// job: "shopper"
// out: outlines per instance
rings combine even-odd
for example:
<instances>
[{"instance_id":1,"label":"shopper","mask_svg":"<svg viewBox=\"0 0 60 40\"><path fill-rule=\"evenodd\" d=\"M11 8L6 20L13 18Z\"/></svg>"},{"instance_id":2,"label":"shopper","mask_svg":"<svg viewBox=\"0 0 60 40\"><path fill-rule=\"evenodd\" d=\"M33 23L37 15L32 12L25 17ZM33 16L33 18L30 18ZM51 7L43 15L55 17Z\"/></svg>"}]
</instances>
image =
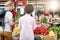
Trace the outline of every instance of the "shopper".
<instances>
[{"instance_id":1,"label":"shopper","mask_svg":"<svg viewBox=\"0 0 60 40\"><path fill-rule=\"evenodd\" d=\"M5 3L5 8L6 12L5 19L5 31L11 32L11 26L14 24L13 20L13 16L11 12L13 8L13 3L10 1L9 1Z\"/></svg>"},{"instance_id":2,"label":"shopper","mask_svg":"<svg viewBox=\"0 0 60 40\"><path fill-rule=\"evenodd\" d=\"M13 17L11 12L13 7L12 4L12 2L11 1L7 1L5 4L5 11L6 11L4 20L5 22L5 26L4 30L5 28L4 32L4 36L5 38L3 39L8 40L12 40L12 35L11 26L15 23L13 21ZM2 28L0 26L0 31L2 31ZM3 34L2 32L1 36Z\"/></svg>"},{"instance_id":3,"label":"shopper","mask_svg":"<svg viewBox=\"0 0 60 40\"><path fill-rule=\"evenodd\" d=\"M47 24L52 24L52 15L50 15L50 12L48 8L44 8L43 14L40 16L41 23L44 17L46 17L47 21L46 25Z\"/></svg>"},{"instance_id":4,"label":"shopper","mask_svg":"<svg viewBox=\"0 0 60 40\"><path fill-rule=\"evenodd\" d=\"M41 21L39 17L44 13L40 10L36 10L35 14L36 14L37 17L35 18L37 26L40 27L41 25Z\"/></svg>"},{"instance_id":5,"label":"shopper","mask_svg":"<svg viewBox=\"0 0 60 40\"><path fill-rule=\"evenodd\" d=\"M21 31L20 36L20 40L34 40L33 28L34 30L36 26L34 25L36 25L35 20L32 16L29 15L32 14L32 13L34 9L33 5L29 4L25 6L24 10L26 14L22 17L19 19L19 27Z\"/></svg>"},{"instance_id":6,"label":"shopper","mask_svg":"<svg viewBox=\"0 0 60 40\"><path fill-rule=\"evenodd\" d=\"M60 11L59 11L55 12L55 14L53 20L54 21L53 26L60 26Z\"/></svg>"}]
</instances>

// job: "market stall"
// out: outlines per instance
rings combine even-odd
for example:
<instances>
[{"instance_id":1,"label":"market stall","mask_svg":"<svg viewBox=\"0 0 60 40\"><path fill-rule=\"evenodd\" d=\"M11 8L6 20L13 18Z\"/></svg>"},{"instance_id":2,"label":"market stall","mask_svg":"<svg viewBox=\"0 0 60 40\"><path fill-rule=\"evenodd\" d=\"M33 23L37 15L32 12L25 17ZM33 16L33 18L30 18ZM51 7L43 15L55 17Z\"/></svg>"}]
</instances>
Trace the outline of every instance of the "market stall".
<instances>
[{"instance_id":1,"label":"market stall","mask_svg":"<svg viewBox=\"0 0 60 40\"><path fill-rule=\"evenodd\" d=\"M38 2L37 0L32 1L32 0L28 2L28 0L27 1L25 0L26 1L22 0L24 1L20 3L17 3L20 1L15 1L13 0L14 6L15 6L15 10L12 10L15 12L12 12L14 17L14 21L17 22L18 22L19 18L24 15L25 15L24 12L24 7L28 4L33 4L35 9L34 8L34 12L32 13L35 13L31 15L35 18L37 27L35 27L37 28L33 30L34 34L34 40L60 40L60 9L59 2L57 1L50 1L46 0L48 1L44 0L46 1L42 0L40 1L42 2ZM13 40L19 40L20 33L21 31L18 27L18 23L16 23L14 29L12 30L13 32L12 31L13 36L12 34ZM8 35L11 36L9 34L7 35L5 32L4 35L6 34L8 38ZM59 9L58 7L59 5ZM5 1L4 0L4 2L5 2ZM22 3L22 4L21 5L21 3ZM1 33L0 32L0 34L1 34Z\"/></svg>"}]
</instances>

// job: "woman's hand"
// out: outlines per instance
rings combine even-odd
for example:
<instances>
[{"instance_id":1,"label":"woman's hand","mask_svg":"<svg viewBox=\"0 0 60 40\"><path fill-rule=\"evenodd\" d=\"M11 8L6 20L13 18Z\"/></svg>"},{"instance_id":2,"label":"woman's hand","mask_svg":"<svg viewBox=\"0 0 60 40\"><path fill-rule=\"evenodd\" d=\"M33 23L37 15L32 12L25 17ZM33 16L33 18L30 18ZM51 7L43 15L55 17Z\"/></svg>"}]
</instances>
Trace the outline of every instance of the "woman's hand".
<instances>
[{"instance_id":1,"label":"woman's hand","mask_svg":"<svg viewBox=\"0 0 60 40\"><path fill-rule=\"evenodd\" d=\"M40 24L40 20L36 20L36 24Z\"/></svg>"},{"instance_id":2,"label":"woman's hand","mask_svg":"<svg viewBox=\"0 0 60 40\"><path fill-rule=\"evenodd\" d=\"M18 24L20 22L16 21L15 24Z\"/></svg>"}]
</instances>

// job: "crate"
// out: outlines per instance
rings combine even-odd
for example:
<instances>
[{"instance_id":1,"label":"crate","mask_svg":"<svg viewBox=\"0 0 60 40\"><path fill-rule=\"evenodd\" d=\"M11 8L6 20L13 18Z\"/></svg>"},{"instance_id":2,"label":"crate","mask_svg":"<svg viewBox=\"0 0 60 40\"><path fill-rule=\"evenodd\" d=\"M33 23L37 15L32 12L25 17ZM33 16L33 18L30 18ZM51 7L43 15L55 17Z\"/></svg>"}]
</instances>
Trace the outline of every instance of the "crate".
<instances>
[{"instance_id":1,"label":"crate","mask_svg":"<svg viewBox=\"0 0 60 40\"><path fill-rule=\"evenodd\" d=\"M47 35L44 36L44 40L57 40L57 32L55 32L55 36L52 38L51 38Z\"/></svg>"},{"instance_id":2,"label":"crate","mask_svg":"<svg viewBox=\"0 0 60 40\"><path fill-rule=\"evenodd\" d=\"M44 36L43 34L42 37L43 35L43 40L57 40L57 32L53 32L55 33L55 36L52 38L51 38L47 35ZM35 35L36 37L40 37L41 35Z\"/></svg>"}]
</instances>

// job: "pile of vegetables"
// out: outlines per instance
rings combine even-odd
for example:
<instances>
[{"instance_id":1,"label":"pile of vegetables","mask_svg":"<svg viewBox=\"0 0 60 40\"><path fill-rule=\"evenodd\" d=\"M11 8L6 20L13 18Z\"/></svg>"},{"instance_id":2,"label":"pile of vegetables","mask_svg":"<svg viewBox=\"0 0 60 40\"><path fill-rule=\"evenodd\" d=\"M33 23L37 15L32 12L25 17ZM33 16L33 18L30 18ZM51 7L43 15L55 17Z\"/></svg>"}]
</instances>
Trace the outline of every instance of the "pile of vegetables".
<instances>
[{"instance_id":1,"label":"pile of vegetables","mask_svg":"<svg viewBox=\"0 0 60 40\"><path fill-rule=\"evenodd\" d=\"M13 31L14 36L18 36L20 33L20 29L17 27L15 27Z\"/></svg>"},{"instance_id":2,"label":"pile of vegetables","mask_svg":"<svg viewBox=\"0 0 60 40\"><path fill-rule=\"evenodd\" d=\"M49 33L48 30L50 28L43 26L39 27L38 27L34 30L34 34L37 35L47 35Z\"/></svg>"},{"instance_id":3,"label":"pile of vegetables","mask_svg":"<svg viewBox=\"0 0 60 40\"><path fill-rule=\"evenodd\" d=\"M55 34L53 31L49 31L48 37L49 36L51 38L52 38L56 35Z\"/></svg>"},{"instance_id":4,"label":"pile of vegetables","mask_svg":"<svg viewBox=\"0 0 60 40\"><path fill-rule=\"evenodd\" d=\"M60 39L60 27L56 26L52 26L49 30L51 31L52 29L53 32L57 32L57 39Z\"/></svg>"},{"instance_id":5,"label":"pile of vegetables","mask_svg":"<svg viewBox=\"0 0 60 40\"><path fill-rule=\"evenodd\" d=\"M42 23L47 23L48 20L45 16L42 20Z\"/></svg>"},{"instance_id":6,"label":"pile of vegetables","mask_svg":"<svg viewBox=\"0 0 60 40\"><path fill-rule=\"evenodd\" d=\"M57 26L53 26L49 28L47 27L41 26L43 27L38 27L34 30L34 34L37 35L47 35L51 38L52 36L52 39L55 35L55 31L57 34L57 40L59 40L60 38L60 25L59 27ZM38 36L37 40L39 38Z\"/></svg>"}]
</instances>

